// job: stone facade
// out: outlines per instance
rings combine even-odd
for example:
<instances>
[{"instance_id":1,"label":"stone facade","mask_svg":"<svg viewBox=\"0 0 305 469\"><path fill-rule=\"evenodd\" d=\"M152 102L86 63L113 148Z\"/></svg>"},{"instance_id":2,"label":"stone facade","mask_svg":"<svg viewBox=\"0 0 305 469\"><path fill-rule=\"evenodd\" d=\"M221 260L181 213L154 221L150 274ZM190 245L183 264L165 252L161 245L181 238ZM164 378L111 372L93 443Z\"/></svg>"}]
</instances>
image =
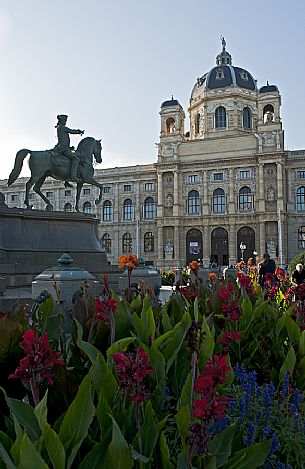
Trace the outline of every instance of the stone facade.
<instances>
[{"instance_id":1,"label":"stone facade","mask_svg":"<svg viewBox=\"0 0 305 469\"><path fill-rule=\"evenodd\" d=\"M104 185L102 205L95 207L94 202L98 194L96 188L84 186L82 193L82 205L85 212L95 213L100 220L99 237L107 252L108 260L115 264L120 254L131 251L159 267L181 267L191 260L202 259L205 265L214 262L218 265L233 264L242 257L246 259L268 251L274 257L282 256L283 265L305 248L305 150L286 152L280 112L281 97L277 86L268 84L260 88L247 70L232 65L231 55L224 48L217 58L217 65L197 80L191 94L189 111L190 129L185 133L185 112L177 100L172 98L161 105L160 116L160 136L157 159L154 164L96 170L95 177ZM61 182L47 180L44 187L56 210L73 211L75 190L65 188ZM5 180L0 181L0 189L5 195L8 206L23 206L26 179L21 178L11 187L7 189ZM34 192L32 196L33 208L43 208L43 203ZM281 221L282 239L282 251L279 238L279 216ZM247 245L241 253L240 244Z\"/></svg>"}]
</instances>

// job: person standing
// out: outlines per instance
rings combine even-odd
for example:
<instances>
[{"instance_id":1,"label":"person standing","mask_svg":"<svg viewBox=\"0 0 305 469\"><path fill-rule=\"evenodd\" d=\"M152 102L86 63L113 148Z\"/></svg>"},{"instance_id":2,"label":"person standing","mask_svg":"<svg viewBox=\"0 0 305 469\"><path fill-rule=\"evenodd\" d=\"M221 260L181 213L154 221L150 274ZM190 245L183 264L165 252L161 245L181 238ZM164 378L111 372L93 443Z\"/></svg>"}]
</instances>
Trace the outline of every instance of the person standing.
<instances>
[{"instance_id":1,"label":"person standing","mask_svg":"<svg viewBox=\"0 0 305 469\"><path fill-rule=\"evenodd\" d=\"M305 270L302 264L300 263L298 263L291 277L292 282L296 285L300 285L300 284L304 283L305 279Z\"/></svg>"},{"instance_id":2,"label":"person standing","mask_svg":"<svg viewBox=\"0 0 305 469\"><path fill-rule=\"evenodd\" d=\"M275 274L275 269L276 267L274 259L271 259L269 254L268 253L264 253L263 257L263 261L259 264L258 269L258 281L261 286L264 287L265 285L266 278L266 274Z\"/></svg>"}]
</instances>

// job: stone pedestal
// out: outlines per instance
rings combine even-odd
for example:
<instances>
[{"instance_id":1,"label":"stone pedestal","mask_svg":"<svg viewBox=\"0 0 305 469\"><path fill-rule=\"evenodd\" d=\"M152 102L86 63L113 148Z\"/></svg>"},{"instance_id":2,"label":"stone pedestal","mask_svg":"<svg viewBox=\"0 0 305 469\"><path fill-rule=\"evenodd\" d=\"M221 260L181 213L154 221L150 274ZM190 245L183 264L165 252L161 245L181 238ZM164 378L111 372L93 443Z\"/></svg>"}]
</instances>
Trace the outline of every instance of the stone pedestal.
<instances>
[{"instance_id":1,"label":"stone pedestal","mask_svg":"<svg viewBox=\"0 0 305 469\"><path fill-rule=\"evenodd\" d=\"M133 270L131 276L131 288L137 288L139 283L143 282L145 288L151 287L156 296L158 295L162 284L161 275L154 269L148 266L144 266L144 260L141 258L139 258L139 267ZM124 292L128 287L128 272L126 269L119 278L119 291Z\"/></svg>"},{"instance_id":2,"label":"stone pedestal","mask_svg":"<svg viewBox=\"0 0 305 469\"><path fill-rule=\"evenodd\" d=\"M56 264L57 260L64 251L71 254L76 264L95 275L107 272L109 270L106 253L101 248L97 235L98 219L89 214L58 212L52 212L14 208L8 208L5 203L0 201L0 275L6 276L7 287L29 287L34 277L46 269Z\"/></svg>"},{"instance_id":3,"label":"stone pedestal","mask_svg":"<svg viewBox=\"0 0 305 469\"><path fill-rule=\"evenodd\" d=\"M32 284L32 299L36 298L41 292L43 290L48 292L55 302L62 303L67 311L67 312L71 310L73 305L73 296L75 300L76 295L81 293L84 288L93 296L97 295L99 292L99 284L95 277L87 271L75 265L74 264L73 260L69 254L63 254L58 260L58 265L47 269L36 277ZM67 332L71 326L69 318L64 317L64 328Z\"/></svg>"}]
</instances>

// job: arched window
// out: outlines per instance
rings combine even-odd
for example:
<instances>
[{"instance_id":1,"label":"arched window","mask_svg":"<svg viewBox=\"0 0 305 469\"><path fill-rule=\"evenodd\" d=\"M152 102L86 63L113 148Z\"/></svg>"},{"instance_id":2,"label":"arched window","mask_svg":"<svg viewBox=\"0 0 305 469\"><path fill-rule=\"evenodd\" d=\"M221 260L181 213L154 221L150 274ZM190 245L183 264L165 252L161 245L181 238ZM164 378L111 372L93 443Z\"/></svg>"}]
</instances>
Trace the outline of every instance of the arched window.
<instances>
[{"instance_id":1,"label":"arched window","mask_svg":"<svg viewBox=\"0 0 305 469\"><path fill-rule=\"evenodd\" d=\"M66 203L64 207L64 211L67 212L72 212L72 207L71 203Z\"/></svg>"},{"instance_id":2,"label":"arched window","mask_svg":"<svg viewBox=\"0 0 305 469\"><path fill-rule=\"evenodd\" d=\"M297 210L302 211L304 211L305 209L305 188L303 185L301 188L300 186L297 190L296 206Z\"/></svg>"},{"instance_id":3,"label":"arched window","mask_svg":"<svg viewBox=\"0 0 305 469\"><path fill-rule=\"evenodd\" d=\"M251 127L251 113L249 108L247 107L246 106L243 110L243 128L246 129L250 129Z\"/></svg>"},{"instance_id":4,"label":"arched window","mask_svg":"<svg viewBox=\"0 0 305 469\"><path fill-rule=\"evenodd\" d=\"M86 201L83 205L83 212L86 213L91 214L92 212L92 206L90 202L88 201Z\"/></svg>"},{"instance_id":5,"label":"arched window","mask_svg":"<svg viewBox=\"0 0 305 469\"><path fill-rule=\"evenodd\" d=\"M124 220L133 220L134 218L134 209L133 204L131 199L127 199L124 201L123 210L123 216Z\"/></svg>"},{"instance_id":6,"label":"arched window","mask_svg":"<svg viewBox=\"0 0 305 469\"><path fill-rule=\"evenodd\" d=\"M111 252L111 238L109 234L110 233L105 233L102 237L102 246L107 254L110 254Z\"/></svg>"},{"instance_id":7,"label":"arched window","mask_svg":"<svg viewBox=\"0 0 305 469\"><path fill-rule=\"evenodd\" d=\"M298 230L298 248L301 249L305 249L305 226L300 226Z\"/></svg>"},{"instance_id":8,"label":"arched window","mask_svg":"<svg viewBox=\"0 0 305 469\"><path fill-rule=\"evenodd\" d=\"M199 195L198 191L194 190L192 191L190 191L188 195L188 214L199 214L199 209L200 205L199 200Z\"/></svg>"},{"instance_id":9,"label":"arched window","mask_svg":"<svg viewBox=\"0 0 305 469\"><path fill-rule=\"evenodd\" d=\"M215 115L215 127L218 128L226 128L227 124L226 109L222 106L218 106L220 107L216 108Z\"/></svg>"},{"instance_id":10,"label":"arched window","mask_svg":"<svg viewBox=\"0 0 305 469\"><path fill-rule=\"evenodd\" d=\"M246 187L242 187L239 192L239 210L242 211L247 211L252 210L253 206L252 199L252 193L250 188L245 186Z\"/></svg>"},{"instance_id":11,"label":"arched window","mask_svg":"<svg viewBox=\"0 0 305 469\"><path fill-rule=\"evenodd\" d=\"M103 203L103 221L112 221L112 205L111 201L107 200Z\"/></svg>"},{"instance_id":12,"label":"arched window","mask_svg":"<svg viewBox=\"0 0 305 469\"><path fill-rule=\"evenodd\" d=\"M226 208L226 204L225 193L223 189L219 188L213 192L213 212L216 213L224 213Z\"/></svg>"},{"instance_id":13,"label":"arched window","mask_svg":"<svg viewBox=\"0 0 305 469\"><path fill-rule=\"evenodd\" d=\"M154 250L154 234L151 232L146 232L144 235L144 252L153 252Z\"/></svg>"},{"instance_id":14,"label":"arched window","mask_svg":"<svg viewBox=\"0 0 305 469\"><path fill-rule=\"evenodd\" d=\"M173 117L169 117L166 121L166 126L167 134L171 134L175 132L176 128L175 119Z\"/></svg>"},{"instance_id":15,"label":"arched window","mask_svg":"<svg viewBox=\"0 0 305 469\"><path fill-rule=\"evenodd\" d=\"M122 251L123 253L127 253L132 252L132 237L130 233L125 233L122 238Z\"/></svg>"},{"instance_id":16,"label":"arched window","mask_svg":"<svg viewBox=\"0 0 305 469\"><path fill-rule=\"evenodd\" d=\"M264 106L263 113L263 119L264 123L269 123L274 122L274 107L270 104L268 104Z\"/></svg>"},{"instance_id":17,"label":"arched window","mask_svg":"<svg viewBox=\"0 0 305 469\"><path fill-rule=\"evenodd\" d=\"M144 206L144 218L148 219L152 219L155 218L155 202L153 197L148 197L145 199Z\"/></svg>"},{"instance_id":18,"label":"arched window","mask_svg":"<svg viewBox=\"0 0 305 469\"><path fill-rule=\"evenodd\" d=\"M195 120L195 134L199 134L201 125L201 117L199 113L198 113Z\"/></svg>"}]
</instances>

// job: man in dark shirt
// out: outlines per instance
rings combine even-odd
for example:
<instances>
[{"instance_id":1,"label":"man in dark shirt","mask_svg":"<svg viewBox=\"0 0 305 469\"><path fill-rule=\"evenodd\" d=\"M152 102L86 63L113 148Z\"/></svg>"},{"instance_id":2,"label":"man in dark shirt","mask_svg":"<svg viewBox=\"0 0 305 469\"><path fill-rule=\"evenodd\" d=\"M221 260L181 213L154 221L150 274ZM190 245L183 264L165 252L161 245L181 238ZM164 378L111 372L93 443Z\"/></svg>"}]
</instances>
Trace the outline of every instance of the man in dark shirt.
<instances>
[{"instance_id":1,"label":"man in dark shirt","mask_svg":"<svg viewBox=\"0 0 305 469\"><path fill-rule=\"evenodd\" d=\"M305 282L305 271L302 264L300 263L296 265L296 268L292 274L291 279L294 284L299 285Z\"/></svg>"}]
</instances>

